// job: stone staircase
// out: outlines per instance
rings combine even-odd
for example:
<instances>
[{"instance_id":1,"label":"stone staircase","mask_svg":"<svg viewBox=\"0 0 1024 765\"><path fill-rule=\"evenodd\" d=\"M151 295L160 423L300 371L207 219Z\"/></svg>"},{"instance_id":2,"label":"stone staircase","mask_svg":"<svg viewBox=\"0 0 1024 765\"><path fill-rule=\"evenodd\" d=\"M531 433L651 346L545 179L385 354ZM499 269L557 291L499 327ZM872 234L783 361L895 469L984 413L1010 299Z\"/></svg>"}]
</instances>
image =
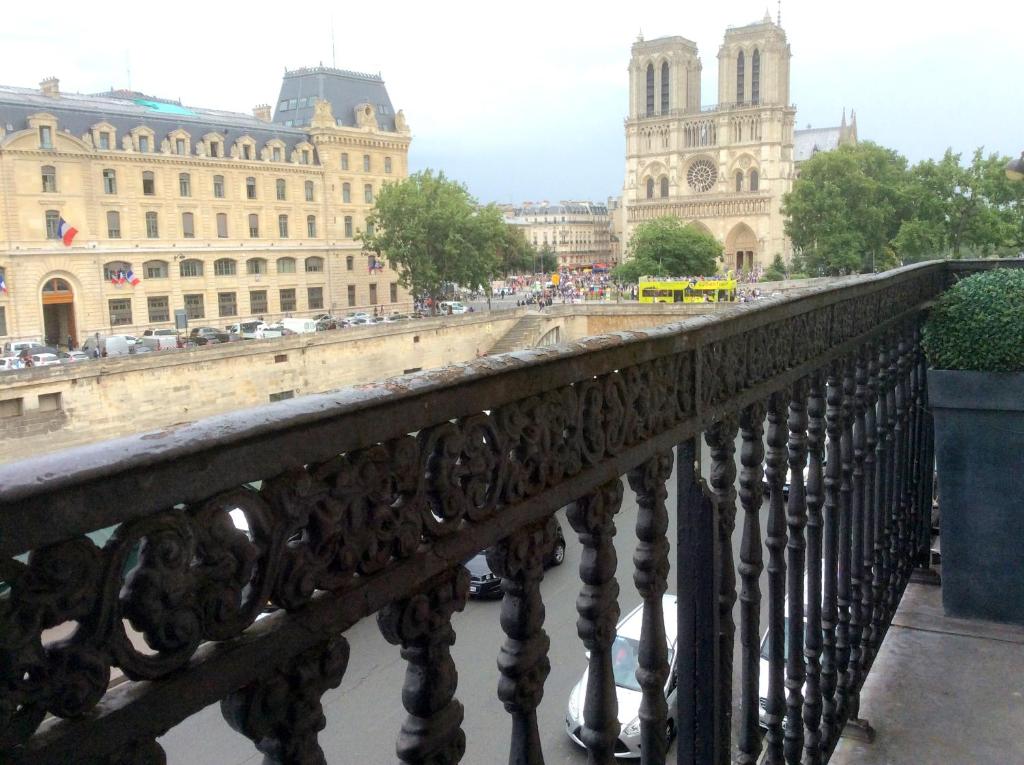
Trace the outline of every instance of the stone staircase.
<instances>
[{"instance_id":1,"label":"stone staircase","mask_svg":"<svg viewBox=\"0 0 1024 765\"><path fill-rule=\"evenodd\" d=\"M531 347L535 344L538 338L538 331L543 318L540 314L528 314L519 319L495 344L489 351L487 355L496 355L502 353L520 350Z\"/></svg>"}]
</instances>

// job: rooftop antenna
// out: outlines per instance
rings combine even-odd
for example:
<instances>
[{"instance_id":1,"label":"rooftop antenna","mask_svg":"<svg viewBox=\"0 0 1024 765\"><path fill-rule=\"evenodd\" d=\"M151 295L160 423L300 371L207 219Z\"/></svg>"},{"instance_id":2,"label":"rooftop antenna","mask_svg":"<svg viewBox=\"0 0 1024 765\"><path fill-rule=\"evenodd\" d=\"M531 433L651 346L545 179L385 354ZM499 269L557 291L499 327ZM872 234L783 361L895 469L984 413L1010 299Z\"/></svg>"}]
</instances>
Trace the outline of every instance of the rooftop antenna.
<instances>
[{"instance_id":1,"label":"rooftop antenna","mask_svg":"<svg viewBox=\"0 0 1024 765\"><path fill-rule=\"evenodd\" d=\"M131 79L130 56L130 50L126 50L126 60L127 82L127 87L129 91L132 91Z\"/></svg>"},{"instance_id":2,"label":"rooftop antenna","mask_svg":"<svg viewBox=\"0 0 1024 765\"><path fill-rule=\"evenodd\" d=\"M333 19L333 12L331 18L331 33L332 55L332 68L336 68L335 45L335 33Z\"/></svg>"},{"instance_id":3,"label":"rooftop antenna","mask_svg":"<svg viewBox=\"0 0 1024 765\"><path fill-rule=\"evenodd\" d=\"M778 0L777 9L777 25L781 27L781 0Z\"/></svg>"}]
</instances>

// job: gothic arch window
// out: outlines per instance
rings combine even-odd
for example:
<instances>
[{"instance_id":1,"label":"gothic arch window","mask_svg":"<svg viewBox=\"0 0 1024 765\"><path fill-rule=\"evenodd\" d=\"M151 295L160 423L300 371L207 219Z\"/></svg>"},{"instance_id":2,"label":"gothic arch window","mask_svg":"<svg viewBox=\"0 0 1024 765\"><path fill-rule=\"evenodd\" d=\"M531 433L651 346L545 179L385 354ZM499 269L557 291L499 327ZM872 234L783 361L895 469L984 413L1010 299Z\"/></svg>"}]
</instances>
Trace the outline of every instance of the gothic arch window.
<instances>
[{"instance_id":1,"label":"gothic arch window","mask_svg":"<svg viewBox=\"0 0 1024 765\"><path fill-rule=\"evenodd\" d=\"M660 180L660 196L663 198L667 198L669 195L669 180L667 176L662 176Z\"/></svg>"},{"instance_id":2,"label":"gothic arch window","mask_svg":"<svg viewBox=\"0 0 1024 765\"><path fill-rule=\"evenodd\" d=\"M649 63L646 72L646 115L650 116L654 114L655 101L654 78L654 65Z\"/></svg>"},{"instance_id":3,"label":"gothic arch window","mask_svg":"<svg viewBox=\"0 0 1024 765\"><path fill-rule=\"evenodd\" d=\"M754 105L759 103L760 89L760 57L759 50L755 49L752 56L751 67L752 67L751 76L751 101Z\"/></svg>"},{"instance_id":4,"label":"gothic arch window","mask_svg":"<svg viewBox=\"0 0 1024 765\"><path fill-rule=\"evenodd\" d=\"M757 169L752 169L750 172L749 183L749 187L750 191L757 191L759 188L759 175Z\"/></svg>"},{"instance_id":5,"label":"gothic arch window","mask_svg":"<svg viewBox=\"0 0 1024 765\"><path fill-rule=\"evenodd\" d=\"M661 69L661 113L665 114L669 111L670 89L670 72L668 62L663 62Z\"/></svg>"},{"instance_id":6,"label":"gothic arch window","mask_svg":"<svg viewBox=\"0 0 1024 765\"><path fill-rule=\"evenodd\" d=\"M735 190L738 192L742 191L743 183L743 175L742 171L737 171L735 175Z\"/></svg>"},{"instance_id":7,"label":"gothic arch window","mask_svg":"<svg viewBox=\"0 0 1024 765\"><path fill-rule=\"evenodd\" d=\"M646 199L654 199L654 189L655 183L653 178L648 178L646 182Z\"/></svg>"},{"instance_id":8,"label":"gothic arch window","mask_svg":"<svg viewBox=\"0 0 1024 765\"><path fill-rule=\"evenodd\" d=\"M745 58L744 53L741 49L737 56L736 98L737 103L742 103L744 99L744 82Z\"/></svg>"}]
</instances>

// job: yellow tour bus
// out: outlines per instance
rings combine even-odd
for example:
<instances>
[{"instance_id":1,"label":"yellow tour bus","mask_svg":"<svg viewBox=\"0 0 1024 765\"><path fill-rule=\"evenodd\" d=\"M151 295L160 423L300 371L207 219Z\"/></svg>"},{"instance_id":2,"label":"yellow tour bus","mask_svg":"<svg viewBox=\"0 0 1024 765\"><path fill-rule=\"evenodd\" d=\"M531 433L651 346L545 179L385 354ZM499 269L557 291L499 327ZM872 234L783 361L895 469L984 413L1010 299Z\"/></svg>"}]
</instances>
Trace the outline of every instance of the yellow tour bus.
<instances>
[{"instance_id":1,"label":"yellow tour bus","mask_svg":"<svg viewBox=\"0 0 1024 765\"><path fill-rule=\"evenodd\" d=\"M679 303L732 302L736 300L737 282L730 271L725 278L715 278L693 277L688 279L668 277L641 277L639 281L638 297L640 303Z\"/></svg>"}]
</instances>

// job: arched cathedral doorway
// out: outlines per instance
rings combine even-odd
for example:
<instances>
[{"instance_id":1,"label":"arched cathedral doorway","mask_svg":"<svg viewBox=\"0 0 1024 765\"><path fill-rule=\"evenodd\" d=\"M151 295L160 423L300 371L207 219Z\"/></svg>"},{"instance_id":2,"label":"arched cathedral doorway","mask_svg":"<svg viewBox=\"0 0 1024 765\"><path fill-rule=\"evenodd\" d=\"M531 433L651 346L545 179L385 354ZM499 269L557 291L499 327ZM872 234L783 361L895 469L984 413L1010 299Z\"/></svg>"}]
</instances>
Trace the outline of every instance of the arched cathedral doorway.
<instances>
[{"instance_id":1,"label":"arched cathedral doorway","mask_svg":"<svg viewBox=\"0 0 1024 765\"><path fill-rule=\"evenodd\" d=\"M741 223L732 229L726 239L725 249L726 263L738 272L748 272L753 270L756 259L758 244L757 238L751 228L745 224Z\"/></svg>"},{"instance_id":2,"label":"arched cathedral doorway","mask_svg":"<svg viewBox=\"0 0 1024 765\"><path fill-rule=\"evenodd\" d=\"M74 297L72 288L69 282L59 277L54 277L46 280L41 289L44 334L44 340L49 345L54 346L67 344L69 337L77 344L74 305Z\"/></svg>"}]
</instances>

